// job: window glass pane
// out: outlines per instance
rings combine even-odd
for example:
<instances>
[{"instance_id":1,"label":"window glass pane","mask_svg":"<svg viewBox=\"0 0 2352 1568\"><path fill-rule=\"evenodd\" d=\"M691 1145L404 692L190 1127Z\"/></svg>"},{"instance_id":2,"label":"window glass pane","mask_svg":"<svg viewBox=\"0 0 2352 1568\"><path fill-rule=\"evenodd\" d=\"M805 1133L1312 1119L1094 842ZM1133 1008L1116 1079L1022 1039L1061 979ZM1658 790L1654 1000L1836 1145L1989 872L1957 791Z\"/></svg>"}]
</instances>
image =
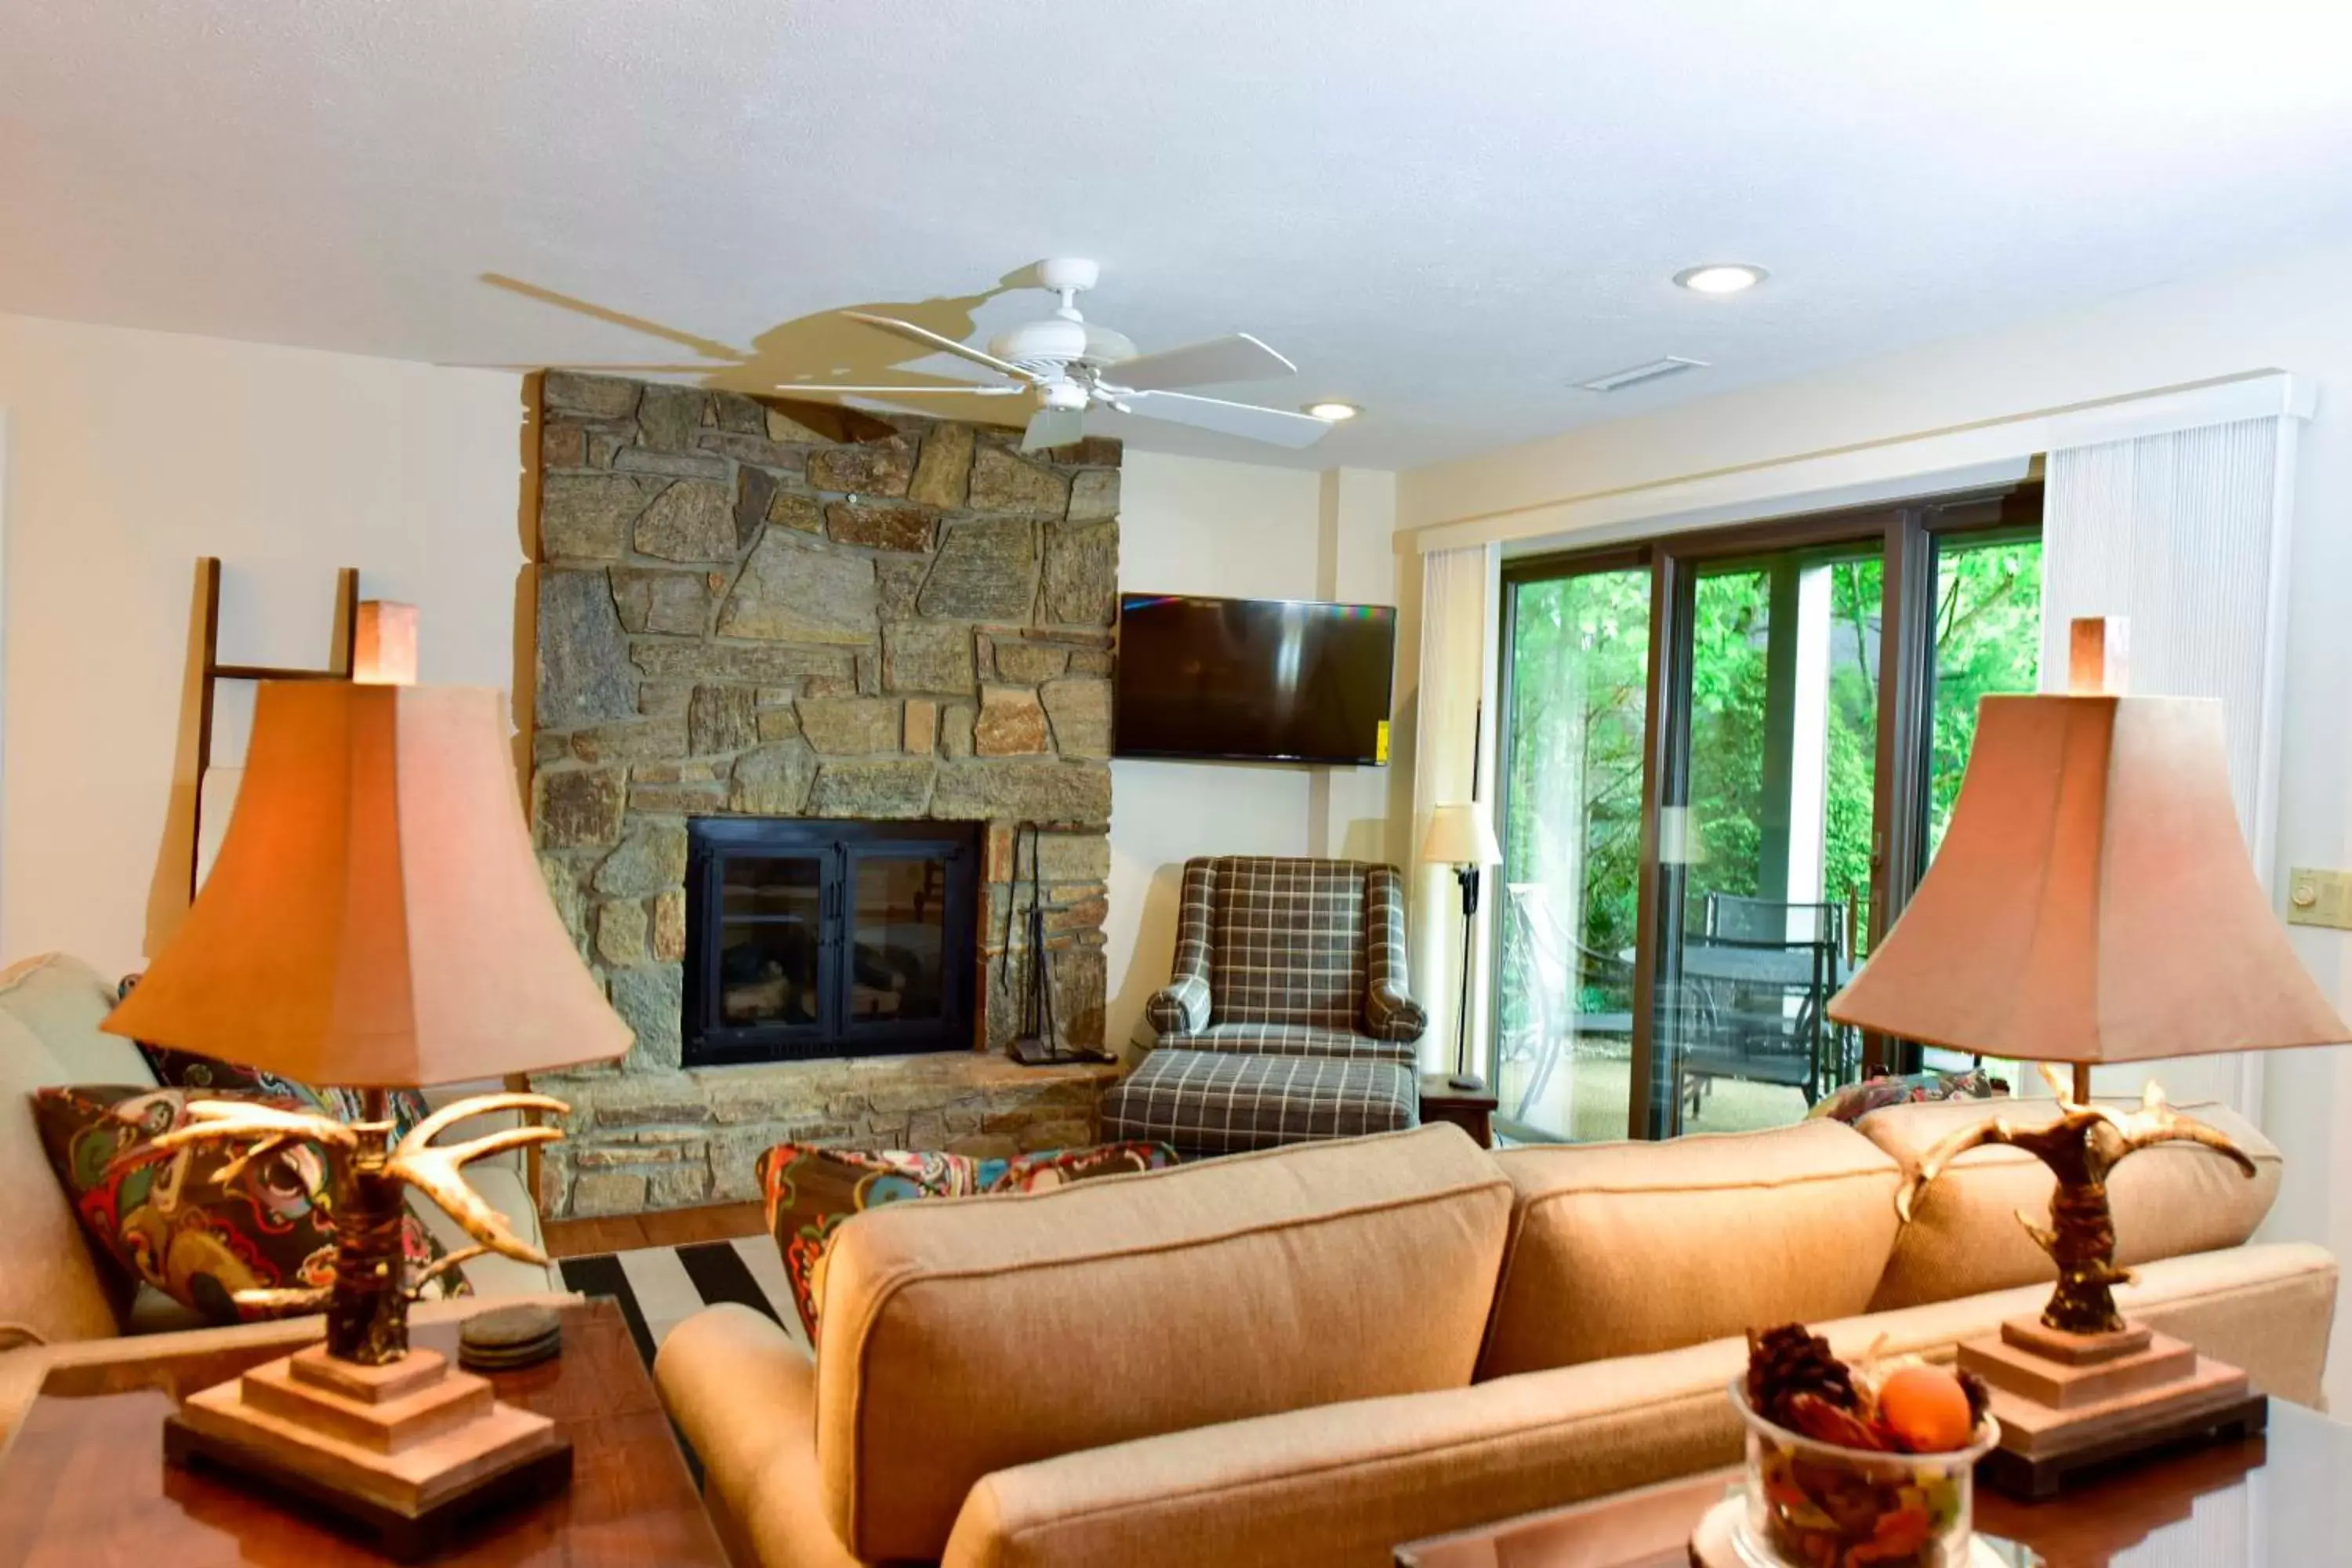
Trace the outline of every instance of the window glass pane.
<instances>
[{"instance_id":1,"label":"window glass pane","mask_svg":"<svg viewBox=\"0 0 2352 1568\"><path fill-rule=\"evenodd\" d=\"M1637 936L1651 574L1643 568L1521 584L1514 587L1509 710L1503 731L1507 794L1498 963L1497 1114L1506 1135L1528 1139L1619 1139L1626 1136L1630 1078L1633 957Z\"/></svg>"},{"instance_id":2,"label":"window glass pane","mask_svg":"<svg viewBox=\"0 0 2352 1568\"><path fill-rule=\"evenodd\" d=\"M849 1012L850 1020L876 1022L939 1017L941 1012L944 969L946 861L938 858L857 858L854 873L853 960Z\"/></svg>"},{"instance_id":3,"label":"window glass pane","mask_svg":"<svg viewBox=\"0 0 2352 1568\"><path fill-rule=\"evenodd\" d=\"M730 856L721 866L723 911L719 961L720 1018L729 1027L764 1025L814 1025L819 1021L818 973L822 862L814 857Z\"/></svg>"},{"instance_id":4,"label":"window glass pane","mask_svg":"<svg viewBox=\"0 0 2352 1568\"><path fill-rule=\"evenodd\" d=\"M1961 536L1939 543L1934 633L1934 697L1927 799L1927 855L1931 861L1948 826L1974 742L1979 700L1985 696L2032 692L2038 689L2041 638L2042 546L2040 538L1980 540ZM1922 1066L1943 1072L1967 1070L1975 1059L1963 1053L1931 1047L1922 1048ZM1987 1060L1991 1071L2013 1087L2020 1087L2018 1063Z\"/></svg>"},{"instance_id":5,"label":"window glass pane","mask_svg":"<svg viewBox=\"0 0 2352 1568\"><path fill-rule=\"evenodd\" d=\"M1693 584L1686 792L1661 821L1661 947L1656 1011L1658 1069L1651 1090L1668 1129L1716 1131L1769 1127L1801 1119L1811 1103L1859 1071L1859 1037L1825 1018L1825 1003L1853 970L1852 932L1866 916L1873 826L1883 574L1875 542L1703 569Z\"/></svg>"}]
</instances>

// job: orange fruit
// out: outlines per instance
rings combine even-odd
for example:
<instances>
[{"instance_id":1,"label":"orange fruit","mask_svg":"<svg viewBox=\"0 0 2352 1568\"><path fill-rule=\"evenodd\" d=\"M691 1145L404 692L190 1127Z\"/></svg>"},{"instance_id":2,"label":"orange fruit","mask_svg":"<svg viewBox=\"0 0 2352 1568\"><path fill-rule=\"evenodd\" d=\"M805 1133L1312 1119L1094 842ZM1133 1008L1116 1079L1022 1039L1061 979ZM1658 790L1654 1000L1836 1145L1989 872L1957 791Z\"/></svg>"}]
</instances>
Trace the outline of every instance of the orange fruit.
<instances>
[{"instance_id":1,"label":"orange fruit","mask_svg":"<svg viewBox=\"0 0 2352 1568\"><path fill-rule=\"evenodd\" d=\"M1923 1364L1900 1368L1887 1377L1879 1391L1879 1416L1914 1452L1931 1453L1956 1450L1967 1447L1974 1427L1967 1395L1958 1379L1945 1369Z\"/></svg>"}]
</instances>

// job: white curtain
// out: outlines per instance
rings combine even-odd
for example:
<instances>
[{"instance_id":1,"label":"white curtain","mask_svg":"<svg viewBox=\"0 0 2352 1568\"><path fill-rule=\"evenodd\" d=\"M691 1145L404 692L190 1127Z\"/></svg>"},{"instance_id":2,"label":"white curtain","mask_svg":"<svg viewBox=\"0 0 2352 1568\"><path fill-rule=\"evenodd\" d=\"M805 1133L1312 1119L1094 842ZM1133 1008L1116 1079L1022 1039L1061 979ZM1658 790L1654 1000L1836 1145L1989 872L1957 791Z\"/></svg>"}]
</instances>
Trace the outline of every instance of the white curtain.
<instances>
[{"instance_id":1,"label":"white curtain","mask_svg":"<svg viewBox=\"0 0 2352 1568\"><path fill-rule=\"evenodd\" d=\"M1417 858L1432 813L1437 805L1495 799L1496 668L1498 658L1499 546L1479 545L1423 555L1414 773L1410 916L1413 990L1427 1008L1431 1023L1421 1047L1423 1069L1450 1068L1454 1059L1457 1011L1462 982L1461 921L1457 885L1451 868L1421 865ZM1487 868L1473 938L1470 1056L1474 1070L1484 1072L1490 920L1500 868Z\"/></svg>"},{"instance_id":2,"label":"white curtain","mask_svg":"<svg viewBox=\"0 0 2352 1568\"><path fill-rule=\"evenodd\" d=\"M2126 691L2215 698L2221 701L2233 793L2255 870L2266 888L2273 884L2295 419L2272 416L2050 452L2045 488L2042 689L2064 691L2070 621L2086 616L2124 616L2127 623ZM2217 1095L2260 1120L2260 1056L2248 1053L2099 1071L2099 1093L2133 1093L2151 1076L2179 1101Z\"/></svg>"}]
</instances>

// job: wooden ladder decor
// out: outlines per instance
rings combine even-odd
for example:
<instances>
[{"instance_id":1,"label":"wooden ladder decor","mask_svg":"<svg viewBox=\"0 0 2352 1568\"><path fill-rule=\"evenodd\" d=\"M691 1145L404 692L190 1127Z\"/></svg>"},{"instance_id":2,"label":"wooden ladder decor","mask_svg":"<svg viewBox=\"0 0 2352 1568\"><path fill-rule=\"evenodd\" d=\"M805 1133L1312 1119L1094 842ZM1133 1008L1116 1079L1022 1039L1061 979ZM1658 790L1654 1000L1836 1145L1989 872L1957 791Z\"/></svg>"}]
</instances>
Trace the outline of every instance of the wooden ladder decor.
<instances>
[{"instance_id":1,"label":"wooden ladder decor","mask_svg":"<svg viewBox=\"0 0 2352 1568\"><path fill-rule=\"evenodd\" d=\"M221 568L219 558L203 556L196 563L196 613L199 622L203 661L195 761L197 786L189 837L187 888L192 901L197 889L202 852L202 783L211 767L216 682L223 680L347 680L352 679L362 634L362 608L359 596L359 569L348 567L338 570L332 640L327 669L290 668L222 663L218 658Z\"/></svg>"}]
</instances>

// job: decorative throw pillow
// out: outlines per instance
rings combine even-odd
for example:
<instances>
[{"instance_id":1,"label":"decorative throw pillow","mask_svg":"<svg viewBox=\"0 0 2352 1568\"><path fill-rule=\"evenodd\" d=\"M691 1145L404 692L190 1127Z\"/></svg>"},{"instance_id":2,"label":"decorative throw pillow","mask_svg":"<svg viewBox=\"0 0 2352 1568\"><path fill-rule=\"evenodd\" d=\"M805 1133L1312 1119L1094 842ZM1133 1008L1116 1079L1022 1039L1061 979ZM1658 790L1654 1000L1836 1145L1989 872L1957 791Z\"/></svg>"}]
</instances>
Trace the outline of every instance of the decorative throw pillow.
<instances>
[{"instance_id":1,"label":"decorative throw pillow","mask_svg":"<svg viewBox=\"0 0 2352 1568\"><path fill-rule=\"evenodd\" d=\"M293 1100L302 1109L321 1112L349 1123L361 1120L364 1112L361 1091L346 1088L318 1088L255 1068L197 1053L141 1041L134 1042L162 1087L203 1090L211 1095L233 1098L284 1097ZM394 1089L387 1091L395 1142L430 1113L422 1093L413 1089ZM118 996L127 996L141 976L131 973L119 982Z\"/></svg>"},{"instance_id":2,"label":"decorative throw pillow","mask_svg":"<svg viewBox=\"0 0 2352 1568\"><path fill-rule=\"evenodd\" d=\"M1895 1104L1962 1098L1989 1099L2009 1094L2010 1085L1980 1067L1958 1073L1927 1072L1902 1076L1883 1076L1848 1086L1825 1096L1810 1109L1807 1119L1828 1119L1852 1123L1872 1111Z\"/></svg>"},{"instance_id":3,"label":"decorative throw pillow","mask_svg":"<svg viewBox=\"0 0 2352 1568\"><path fill-rule=\"evenodd\" d=\"M826 1254L834 1233L852 1215L889 1203L928 1197L1039 1192L1098 1176L1161 1169L1179 1163L1175 1150L1159 1142L1126 1142L987 1159L937 1152L866 1152L784 1144L767 1150L757 1164L769 1227L781 1250L802 1321L813 1345L817 1342Z\"/></svg>"},{"instance_id":4,"label":"decorative throw pillow","mask_svg":"<svg viewBox=\"0 0 2352 1568\"><path fill-rule=\"evenodd\" d=\"M287 1315L285 1311L238 1304L233 1298L239 1289L316 1288L331 1283L334 1237L326 1157L315 1143L298 1143L227 1173L238 1151L220 1142L162 1152L152 1146L157 1136L186 1123L189 1100L236 1097L295 1110L313 1109L298 1098L121 1086L42 1089L34 1097L35 1118L47 1155L91 1238L131 1274L218 1324ZM413 1214L404 1215L404 1243L412 1268L423 1268L442 1256L440 1247ZM466 1295L468 1287L454 1268L428 1282L426 1295Z\"/></svg>"}]
</instances>

